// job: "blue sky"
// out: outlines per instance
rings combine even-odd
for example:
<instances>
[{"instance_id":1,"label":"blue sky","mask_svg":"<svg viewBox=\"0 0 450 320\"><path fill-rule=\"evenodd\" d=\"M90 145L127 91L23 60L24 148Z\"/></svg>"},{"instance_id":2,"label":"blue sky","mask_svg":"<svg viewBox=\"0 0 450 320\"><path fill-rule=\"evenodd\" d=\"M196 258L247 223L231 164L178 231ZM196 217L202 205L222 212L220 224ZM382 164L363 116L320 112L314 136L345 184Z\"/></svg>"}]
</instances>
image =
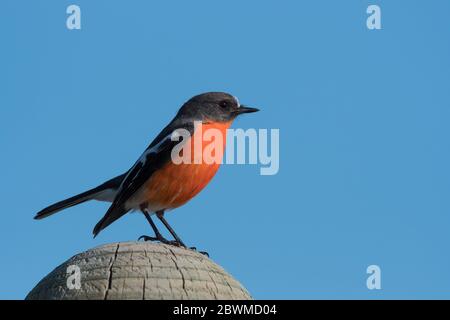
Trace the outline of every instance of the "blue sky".
<instances>
[{"instance_id":1,"label":"blue sky","mask_svg":"<svg viewBox=\"0 0 450 320\"><path fill-rule=\"evenodd\" d=\"M262 108L262 112L238 119L234 128L280 128L280 172L274 176L261 176L257 165L224 165L210 185L197 198L166 216L187 243L209 252L212 258L242 282L256 299L345 298L450 298L450 259L448 251L450 223L450 125L450 29L448 23L449 1L225 1L2 1L0 31L2 46L0 53L0 136L1 208L0 241L3 245L0 267L0 298L23 298L44 275L76 253L104 243L131 240L151 231L141 214L126 215L93 240L90 231L107 209L106 203L91 203L73 208L47 220L33 221L34 214L46 205L90 188L128 169L186 99L204 91L227 91L239 97L241 102ZM78 3L82 12L82 30L69 31L66 27L66 6ZM382 30L370 31L366 28L367 5L379 4L382 11ZM382 271L382 291L366 289L366 266L378 264Z\"/></svg>"}]
</instances>

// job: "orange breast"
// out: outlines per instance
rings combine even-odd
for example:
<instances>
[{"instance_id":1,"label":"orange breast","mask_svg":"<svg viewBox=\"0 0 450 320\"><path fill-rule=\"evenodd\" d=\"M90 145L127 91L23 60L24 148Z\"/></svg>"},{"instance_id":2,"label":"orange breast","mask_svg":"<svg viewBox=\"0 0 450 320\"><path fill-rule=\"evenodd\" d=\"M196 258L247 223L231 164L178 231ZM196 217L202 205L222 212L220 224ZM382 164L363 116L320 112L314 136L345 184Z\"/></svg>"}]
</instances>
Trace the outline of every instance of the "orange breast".
<instances>
[{"instance_id":1,"label":"orange breast","mask_svg":"<svg viewBox=\"0 0 450 320\"><path fill-rule=\"evenodd\" d=\"M153 211L176 208L184 204L198 194L210 181L216 173L220 166L220 163L214 163L208 164L203 161L199 164L193 163L188 164L184 163L178 164L169 161L163 168L154 173L147 183L144 186L143 197L149 208ZM225 147L226 131L229 127L231 123L210 123L202 125L202 130L196 130L188 142L191 144L191 158L193 161L195 148L194 144L202 141L202 150L197 145L197 151L200 150L204 151L207 146L215 142L205 141L204 137L206 137L205 133L209 128L217 129L221 132L222 140L222 147L214 150L219 153L218 158L222 159Z\"/></svg>"}]
</instances>

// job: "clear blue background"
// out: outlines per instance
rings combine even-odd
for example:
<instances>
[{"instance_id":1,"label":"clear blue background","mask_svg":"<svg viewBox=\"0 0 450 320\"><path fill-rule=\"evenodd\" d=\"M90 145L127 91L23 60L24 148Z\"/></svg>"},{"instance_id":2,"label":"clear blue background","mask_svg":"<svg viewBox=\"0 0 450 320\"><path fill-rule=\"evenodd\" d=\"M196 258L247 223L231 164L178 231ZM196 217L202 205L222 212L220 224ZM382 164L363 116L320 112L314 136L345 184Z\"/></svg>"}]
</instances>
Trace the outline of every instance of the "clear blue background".
<instances>
[{"instance_id":1,"label":"clear blue background","mask_svg":"<svg viewBox=\"0 0 450 320\"><path fill-rule=\"evenodd\" d=\"M212 258L240 280L256 298L450 298L450 169L449 128L450 110L450 1L205 1L10 1L0 4L0 177L1 222L0 227L0 298L22 298L48 272L74 254L103 243L134 239L150 230L141 214L127 215L92 240L91 230L107 209L107 203L88 203L42 221L33 221L34 213L48 204L87 189L127 170L157 133L171 119L182 102L197 93L214 90L227 91L239 97L241 102L260 107L263 111L238 120L233 127L280 128L280 174L273 176L259 176L259 166L224 166L207 189L190 202L167 217L187 243L210 252ZM66 28L66 7L74 2L82 7L82 31L71 31ZM366 268L373 263L382 268L382 291L369 291L366 287ZM367 5L378 4L382 10L382 31L369 31L366 27Z\"/></svg>"}]
</instances>

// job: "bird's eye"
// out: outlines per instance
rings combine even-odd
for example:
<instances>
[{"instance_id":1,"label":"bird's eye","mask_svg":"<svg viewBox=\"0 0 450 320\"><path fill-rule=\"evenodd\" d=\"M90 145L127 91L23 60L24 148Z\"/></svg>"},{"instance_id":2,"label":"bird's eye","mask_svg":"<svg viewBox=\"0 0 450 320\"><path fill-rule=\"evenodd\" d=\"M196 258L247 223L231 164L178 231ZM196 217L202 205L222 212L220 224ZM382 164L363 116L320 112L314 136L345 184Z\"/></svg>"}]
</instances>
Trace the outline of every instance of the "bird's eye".
<instances>
[{"instance_id":1,"label":"bird's eye","mask_svg":"<svg viewBox=\"0 0 450 320\"><path fill-rule=\"evenodd\" d=\"M228 108L229 104L228 105L228 101L222 101L221 103L220 101L220 106L223 108Z\"/></svg>"}]
</instances>

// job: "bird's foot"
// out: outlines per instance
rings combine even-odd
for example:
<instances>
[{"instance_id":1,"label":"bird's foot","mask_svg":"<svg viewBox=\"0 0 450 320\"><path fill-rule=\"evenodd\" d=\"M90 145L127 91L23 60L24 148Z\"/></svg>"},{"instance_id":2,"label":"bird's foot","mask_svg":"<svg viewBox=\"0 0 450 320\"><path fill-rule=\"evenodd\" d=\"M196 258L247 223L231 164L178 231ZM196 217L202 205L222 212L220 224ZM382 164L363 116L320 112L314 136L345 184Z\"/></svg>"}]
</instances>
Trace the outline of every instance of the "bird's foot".
<instances>
[{"instance_id":1,"label":"bird's foot","mask_svg":"<svg viewBox=\"0 0 450 320\"><path fill-rule=\"evenodd\" d=\"M182 243L176 240L168 240L165 238L160 234L154 237L143 235L138 238L138 241L142 240L145 241L160 242L164 244L171 245L178 247L181 247L186 248L186 246ZM209 257L209 253L205 251L197 251L197 247L191 247L188 249L198 252L203 255Z\"/></svg>"},{"instance_id":2,"label":"bird's foot","mask_svg":"<svg viewBox=\"0 0 450 320\"><path fill-rule=\"evenodd\" d=\"M168 240L161 235L157 235L156 237L146 236L147 235L143 235L138 238L138 241L142 240L145 241L149 241L156 242L156 241L160 242L164 244L171 245L179 247L182 245L177 241L175 240Z\"/></svg>"},{"instance_id":3,"label":"bird's foot","mask_svg":"<svg viewBox=\"0 0 450 320\"><path fill-rule=\"evenodd\" d=\"M204 251L197 251L197 248L195 247L190 247L189 249L200 253L200 254L204 255L208 257L210 257L208 252Z\"/></svg>"}]
</instances>

